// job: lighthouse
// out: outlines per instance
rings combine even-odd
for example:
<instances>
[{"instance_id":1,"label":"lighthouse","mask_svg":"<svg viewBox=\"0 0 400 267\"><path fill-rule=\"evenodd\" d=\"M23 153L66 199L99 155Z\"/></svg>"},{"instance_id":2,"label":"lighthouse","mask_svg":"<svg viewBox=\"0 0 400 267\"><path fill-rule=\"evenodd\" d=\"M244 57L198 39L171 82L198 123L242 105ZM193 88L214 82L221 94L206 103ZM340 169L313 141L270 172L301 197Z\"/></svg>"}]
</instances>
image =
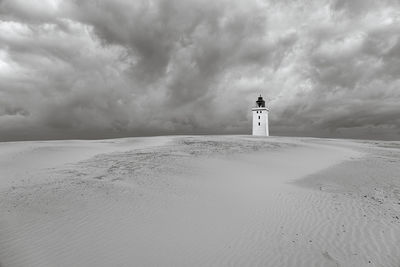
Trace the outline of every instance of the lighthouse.
<instances>
[{"instance_id":1,"label":"lighthouse","mask_svg":"<svg viewBox=\"0 0 400 267\"><path fill-rule=\"evenodd\" d=\"M252 135L259 136L269 136L268 114L269 110L269 109L265 107L265 102L262 97L261 94L256 102L256 106L252 108L253 118L253 120Z\"/></svg>"}]
</instances>

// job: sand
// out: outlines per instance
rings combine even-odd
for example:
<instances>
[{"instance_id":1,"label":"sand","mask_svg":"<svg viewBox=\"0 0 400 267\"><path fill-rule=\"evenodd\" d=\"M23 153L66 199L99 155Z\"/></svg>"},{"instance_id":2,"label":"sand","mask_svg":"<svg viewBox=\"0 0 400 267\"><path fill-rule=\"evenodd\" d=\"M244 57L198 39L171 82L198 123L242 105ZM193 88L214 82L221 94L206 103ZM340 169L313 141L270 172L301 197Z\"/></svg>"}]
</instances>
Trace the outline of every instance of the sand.
<instances>
[{"instance_id":1,"label":"sand","mask_svg":"<svg viewBox=\"0 0 400 267\"><path fill-rule=\"evenodd\" d=\"M400 266L400 142L338 140L310 138L231 136L172 136L91 141L0 142L0 266L248 266Z\"/></svg>"}]
</instances>

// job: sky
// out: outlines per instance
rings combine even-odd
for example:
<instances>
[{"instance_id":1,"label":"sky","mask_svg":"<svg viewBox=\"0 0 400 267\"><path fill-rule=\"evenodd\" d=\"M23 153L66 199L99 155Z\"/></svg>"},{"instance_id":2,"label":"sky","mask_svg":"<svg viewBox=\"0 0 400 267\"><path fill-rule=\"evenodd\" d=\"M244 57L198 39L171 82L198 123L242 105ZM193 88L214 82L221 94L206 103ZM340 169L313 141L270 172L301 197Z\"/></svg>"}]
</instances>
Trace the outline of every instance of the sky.
<instances>
[{"instance_id":1,"label":"sky","mask_svg":"<svg viewBox=\"0 0 400 267\"><path fill-rule=\"evenodd\" d=\"M400 140L400 0L147 0L0 0L0 141L60 139L87 139L176 134L251 134L251 109L260 93L264 96L270 109L270 135Z\"/></svg>"}]
</instances>

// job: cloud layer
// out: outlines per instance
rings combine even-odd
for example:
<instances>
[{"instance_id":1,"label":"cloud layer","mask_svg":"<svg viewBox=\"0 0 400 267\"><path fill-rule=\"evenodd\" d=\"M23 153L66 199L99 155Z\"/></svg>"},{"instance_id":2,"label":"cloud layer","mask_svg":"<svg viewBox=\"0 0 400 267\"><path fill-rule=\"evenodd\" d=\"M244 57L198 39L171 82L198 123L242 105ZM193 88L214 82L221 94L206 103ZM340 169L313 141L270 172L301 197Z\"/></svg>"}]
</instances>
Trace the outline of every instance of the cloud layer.
<instances>
[{"instance_id":1,"label":"cloud layer","mask_svg":"<svg viewBox=\"0 0 400 267\"><path fill-rule=\"evenodd\" d=\"M383 139L400 139L400 5L398 1L339 0L289 1L189 0L185 1L171 0L139 1L117 0L0 0L0 140L52 139L57 138L96 138L164 134L249 133L251 125L250 109L260 92L268 98L271 111L271 133L275 135L299 135Z\"/></svg>"}]
</instances>

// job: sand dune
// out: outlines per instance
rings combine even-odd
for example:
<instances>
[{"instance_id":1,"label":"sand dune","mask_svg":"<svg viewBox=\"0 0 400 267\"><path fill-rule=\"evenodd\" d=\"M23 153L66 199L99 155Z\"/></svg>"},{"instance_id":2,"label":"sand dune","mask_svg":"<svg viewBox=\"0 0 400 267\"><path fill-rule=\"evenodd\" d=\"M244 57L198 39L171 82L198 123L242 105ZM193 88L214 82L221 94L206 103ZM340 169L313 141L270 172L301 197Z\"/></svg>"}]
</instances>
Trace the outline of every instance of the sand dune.
<instances>
[{"instance_id":1,"label":"sand dune","mask_svg":"<svg viewBox=\"0 0 400 267\"><path fill-rule=\"evenodd\" d=\"M15 266L400 266L400 163L400 143L277 137L261 138L246 136L180 136L170 137L135 138L94 141L17 142L0 144L0 212L0 263L2 267Z\"/></svg>"}]
</instances>

